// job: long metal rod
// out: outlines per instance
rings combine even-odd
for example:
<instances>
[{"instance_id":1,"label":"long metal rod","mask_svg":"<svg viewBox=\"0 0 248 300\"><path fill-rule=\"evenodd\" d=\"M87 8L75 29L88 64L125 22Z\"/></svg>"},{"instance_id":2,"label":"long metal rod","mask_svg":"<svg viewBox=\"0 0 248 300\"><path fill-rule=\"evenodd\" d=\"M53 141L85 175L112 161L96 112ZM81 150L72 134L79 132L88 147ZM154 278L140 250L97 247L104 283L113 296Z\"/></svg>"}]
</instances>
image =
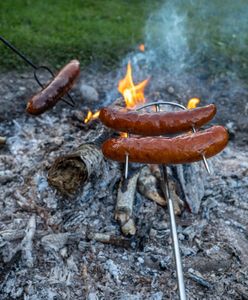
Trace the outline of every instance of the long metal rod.
<instances>
[{"instance_id":1,"label":"long metal rod","mask_svg":"<svg viewBox=\"0 0 248 300\"><path fill-rule=\"evenodd\" d=\"M208 164L206 159L205 155L202 155L203 162L206 169L209 175L210 173L211 175L211 172ZM193 125L192 130L195 134L196 130L194 126Z\"/></svg>"},{"instance_id":2,"label":"long metal rod","mask_svg":"<svg viewBox=\"0 0 248 300\"><path fill-rule=\"evenodd\" d=\"M1 36L0 35L0 40L8 47L20 57L27 63L35 69L38 69L38 67L29 59L16 48L12 45L5 39Z\"/></svg>"},{"instance_id":3,"label":"long metal rod","mask_svg":"<svg viewBox=\"0 0 248 300\"><path fill-rule=\"evenodd\" d=\"M129 163L128 154L126 154L125 159L125 179L129 178L128 177L128 169Z\"/></svg>"},{"instance_id":4,"label":"long metal rod","mask_svg":"<svg viewBox=\"0 0 248 300\"><path fill-rule=\"evenodd\" d=\"M176 225L175 214L174 208L173 201L170 195L169 186L168 180L167 169L165 165L160 165L160 169L163 180L162 188L164 195L168 202L169 215L170 221L171 233L173 244L173 249L176 265L177 280L178 284L179 294L180 300L186 300L186 293L184 281L184 276L181 257ZM177 103L165 101L161 101L157 102L154 102L143 105L135 110L140 110L150 106L155 106L156 112L160 111L160 105L170 105L178 107L184 110L188 109L184 106ZM128 176L128 166L129 162L128 155L126 155L125 162L125 178L129 177ZM203 162L208 173L211 173L206 159L204 155L202 155ZM196 130L193 125L191 130L196 133Z\"/></svg>"},{"instance_id":5,"label":"long metal rod","mask_svg":"<svg viewBox=\"0 0 248 300\"><path fill-rule=\"evenodd\" d=\"M184 275L183 271L181 258L179 244L176 225L174 208L173 201L171 198L170 193L168 181L168 178L167 169L165 165L160 165L160 169L163 180L163 184L162 188L164 195L168 202L169 215L170 219L171 233L173 244L173 250L176 263L176 268L178 285L180 300L186 300L186 296L184 280ZM156 103L155 108L156 112L160 112L160 105Z\"/></svg>"},{"instance_id":6,"label":"long metal rod","mask_svg":"<svg viewBox=\"0 0 248 300\"><path fill-rule=\"evenodd\" d=\"M167 169L165 165L160 165L161 174L163 178L163 183L162 188L165 196L168 202L169 215L170 219L171 233L173 244L173 250L176 264L176 268L178 285L180 300L186 300L186 294L184 281L184 277L182 264L179 245L178 237L177 232L175 216L173 201L170 195L168 180Z\"/></svg>"}]
</instances>

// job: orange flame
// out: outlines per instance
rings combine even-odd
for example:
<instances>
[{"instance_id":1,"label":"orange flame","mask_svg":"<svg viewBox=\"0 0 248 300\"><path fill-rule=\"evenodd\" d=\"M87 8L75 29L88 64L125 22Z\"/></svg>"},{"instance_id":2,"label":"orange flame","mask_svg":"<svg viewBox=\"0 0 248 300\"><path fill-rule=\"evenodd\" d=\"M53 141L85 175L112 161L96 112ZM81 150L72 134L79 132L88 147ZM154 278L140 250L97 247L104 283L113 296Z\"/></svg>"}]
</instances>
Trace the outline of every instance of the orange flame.
<instances>
[{"instance_id":1,"label":"orange flame","mask_svg":"<svg viewBox=\"0 0 248 300\"><path fill-rule=\"evenodd\" d=\"M120 137L127 138L128 137L128 133L124 132L120 132Z\"/></svg>"},{"instance_id":2,"label":"orange flame","mask_svg":"<svg viewBox=\"0 0 248 300\"><path fill-rule=\"evenodd\" d=\"M200 103L200 99L198 98L192 98L188 101L187 105L187 109L191 109L196 108L199 103Z\"/></svg>"},{"instance_id":3,"label":"orange flame","mask_svg":"<svg viewBox=\"0 0 248 300\"><path fill-rule=\"evenodd\" d=\"M146 51L145 50L145 45L144 44L140 44L139 46L139 50L142 52Z\"/></svg>"},{"instance_id":4,"label":"orange flame","mask_svg":"<svg viewBox=\"0 0 248 300\"><path fill-rule=\"evenodd\" d=\"M94 114L90 111L88 111L86 118L85 117L84 122L85 124L92 120L97 119L99 117L100 111L95 112Z\"/></svg>"},{"instance_id":5,"label":"orange flame","mask_svg":"<svg viewBox=\"0 0 248 300\"><path fill-rule=\"evenodd\" d=\"M147 79L141 82L136 85L134 85L132 77L132 72L131 63L129 62L127 66L127 70L126 75L123 79L119 81L118 87L118 91L123 95L126 105L127 108L135 108L136 105L140 104L145 103L145 101L144 90L149 80L150 79Z\"/></svg>"}]
</instances>

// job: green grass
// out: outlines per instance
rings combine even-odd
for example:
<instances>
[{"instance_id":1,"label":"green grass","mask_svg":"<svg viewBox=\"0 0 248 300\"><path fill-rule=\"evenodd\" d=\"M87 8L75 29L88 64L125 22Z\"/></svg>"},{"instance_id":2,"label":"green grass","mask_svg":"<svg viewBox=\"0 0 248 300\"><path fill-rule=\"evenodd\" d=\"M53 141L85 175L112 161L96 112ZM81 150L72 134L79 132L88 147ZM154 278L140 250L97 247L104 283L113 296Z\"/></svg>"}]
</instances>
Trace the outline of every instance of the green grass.
<instances>
[{"instance_id":1,"label":"green grass","mask_svg":"<svg viewBox=\"0 0 248 300\"><path fill-rule=\"evenodd\" d=\"M96 62L103 67L111 67L120 61L124 55L136 48L139 43L144 42L145 36L144 32L147 27L147 20L151 13L160 12L160 16L156 15L153 21L149 21L149 31L152 38L152 47L159 48L164 43L160 36L166 36L165 31L170 32L170 6L176 7L178 13L186 17L184 27L190 50L190 57L200 53L200 59L204 58L209 66L213 65L213 72L215 72L215 62L223 61L223 66L227 69L232 65L240 70L244 77L248 77L247 67L248 63L248 25L247 0L214 0L190 1L176 0L66 0L0 0L0 34L8 40L19 49L36 64L48 65L55 69L66 63L73 58L79 59L82 67ZM21 69L27 67L16 55L0 42L0 70ZM162 48L165 54L172 43L177 43L177 36L172 34L167 48L166 42ZM169 4L164 11L162 3ZM164 56L161 56L158 62L162 64Z\"/></svg>"},{"instance_id":2,"label":"green grass","mask_svg":"<svg viewBox=\"0 0 248 300\"><path fill-rule=\"evenodd\" d=\"M57 67L62 65L66 62L73 58L78 58L83 66L97 61L105 66L114 64L139 43L143 41L143 30L145 23L150 11L155 9L161 1L137 0L112 0L106 1L102 0L0 0L0 34L18 48L36 64L47 64ZM4 45L0 42L0 55L1 59L0 63L1 69L12 69L25 67L21 60Z\"/></svg>"}]
</instances>

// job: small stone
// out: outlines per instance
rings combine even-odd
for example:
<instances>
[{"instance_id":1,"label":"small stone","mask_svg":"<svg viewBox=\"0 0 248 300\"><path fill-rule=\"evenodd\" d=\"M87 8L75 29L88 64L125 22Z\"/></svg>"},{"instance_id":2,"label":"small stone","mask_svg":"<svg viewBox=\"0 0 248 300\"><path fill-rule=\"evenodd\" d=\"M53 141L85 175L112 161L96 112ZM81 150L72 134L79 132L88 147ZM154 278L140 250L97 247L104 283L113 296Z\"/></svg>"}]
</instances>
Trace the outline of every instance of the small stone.
<instances>
[{"instance_id":1,"label":"small stone","mask_svg":"<svg viewBox=\"0 0 248 300\"><path fill-rule=\"evenodd\" d=\"M138 259L137 259L140 264L143 264L144 263L144 259L142 257L138 257Z\"/></svg>"},{"instance_id":2,"label":"small stone","mask_svg":"<svg viewBox=\"0 0 248 300\"><path fill-rule=\"evenodd\" d=\"M235 123L231 121L230 121L226 123L226 127L228 131L229 135L229 136L232 140L235 136L236 131L237 133L237 127Z\"/></svg>"},{"instance_id":3,"label":"small stone","mask_svg":"<svg viewBox=\"0 0 248 300\"><path fill-rule=\"evenodd\" d=\"M162 300L163 298L163 293L161 292L155 292L157 293L153 293L151 297L152 300Z\"/></svg>"},{"instance_id":4,"label":"small stone","mask_svg":"<svg viewBox=\"0 0 248 300\"><path fill-rule=\"evenodd\" d=\"M61 249L60 252L61 256L65 258L66 256L67 258L67 247L65 247Z\"/></svg>"},{"instance_id":5,"label":"small stone","mask_svg":"<svg viewBox=\"0 0 248 300\"><path fill-rule=\"evenodd\" d=\"M20 91L25 91L27 89L25 88L27 87L21 86L19 88Z\"/></svg>"},{"instance_id":6,"label":"small stone","mask_svg":"<svg viewBox=\"0 0 248 300\"><path fill-rule=\"evenodd\" d=\"M87 300L98 300L99 299L96 293L94 292L90 292L88 295Z\"/></svg>"},{"instance_id":7,"label":"small stone","mask_svg":"<svg viewBox=\"0 0 248 300\"><path fill-rule=\"evenodd\" d=\"M175 91L173 87L171 86L170 85L167 89L168 93L173 94L174 94Z\"/></svg>"},{"instance_id":8,"label":"small stone","mask_svg":"<svg viewBox=\"0 0 248 300\"><path fill-rule=\"evenodd\" d=\"M126 235L135 235L136 231L136 229L135 224L133 219L129 219L121 228L123 234Z\"/></svg>"},{"instance_id":9,"label":"small stone","mask_svg":"<svg viewBox=\"0 0 248 300\"><path fill-rule=\"evenodd\" d=\"M94 87L87 85L83 84L80 86L80 90L83 100L87 102L98 102L99 100L99 95L95 88L92 88Z\"/></svg>"},{"instance_id":10,"label":"small stone","mask_svg":"<svg viewBox=\"0 0 248 300\"><path fill-rule=\"evenodd\" d=\"M69 233L60 233L56 234L50 234L43 237L42 236L41 243L45 249L49 251L49 250L58 251L64 247L67 242Z\"/></svg>"},{"instance_id":11,"label":"small stone","mask_svg":"<svg viewBox=\"0 0 248 300\"><path fill-rule=\"evenodd\" d=\"M114 262L113 260L109 259L108 259L105 264L105 267L109 272L118 284L119 280L119 272L120 274L119 268Z\"/></svg>"},{"instance_id":12,"label":"small stone","mask_svg":"<svg viewBox=\"0 0 248 300\"><path fill-rule=\"evenodd\" d=\"M155 229L151 228L150 230L150 234L149 234L151 238L155 238L157 234L157 231Z\"/></svg>"},{"instance_id":13,"label":"small stone","mask_svg":"<svg viewBox=\"0 0 248 300\"><path fill-rule=\"evenodd\" d=\"M209 249L206 250L206 254L209 256L214 255L212 254L216 254L220 251L220 247L216 245L215 245Z\"/></svg>"},{"instance_id":14,"label":"small stone","mask_svg":"<svg viewBox=\"0 0 248 300\"><path fill-rule=\"evenodd\" d=\"M185 236L181 233L179 233L178 238L179 240L183 241L185 238Z\"/></svg>"},{"instance_id":15,"label":"small stone","mask_svg":"<svg viewBox=\"0 0 248 300\"><path fill-rule=\"evenodd\" d=\"M170 258L171 257L167 256L165 258L161 260L159 264L161 269L164 270L166 270L168 267L170 262Z\"/></svg>"}]
</instances>

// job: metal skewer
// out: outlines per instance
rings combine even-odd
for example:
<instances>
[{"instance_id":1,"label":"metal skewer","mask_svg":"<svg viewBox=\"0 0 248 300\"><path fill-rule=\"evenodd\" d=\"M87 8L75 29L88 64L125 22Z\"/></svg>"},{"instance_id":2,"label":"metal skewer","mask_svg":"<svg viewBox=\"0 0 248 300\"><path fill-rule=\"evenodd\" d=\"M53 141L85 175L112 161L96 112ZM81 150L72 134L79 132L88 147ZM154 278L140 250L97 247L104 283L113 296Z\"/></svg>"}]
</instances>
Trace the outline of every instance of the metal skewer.
<instances>
[{"instance_id":1,"label":"metal skewer","mask_svg":"<svg viewBox=\"0 0 248 300\"><path fill-rule=\"evenodd\" d=\"M168 180L167 169L165 165L160 165L160 170L163 180L163 184L162 188L164 195L168 202L169 215L170 219L171 233L173 244L173 249L176 265L176 269L178 285L180 300L186 300L186 294L184 280L184 276L181 258L178 238L176 224L174 208L173 201L170 195ZM154 105L157 113L160 109L160 105L170 105L178 107L184 110L187 110L187 108L180 104L172 102L166 102L168 101L162 102L154 102L143 105L136 110L140 110ZM129 161L128 154L126 154L125 161L125 178L129 177L128 176L128 165ZM209 174L210 170L206 159L204 155L202 155L203 162L206 169ZM193 126L191 131L196 132L196 130Z\"/></svg>"},{"instance_id":2,"label":"metal skewer","mask_svg":"<svg viewBox=\"0 0 248 300\"><path fill-rule=\"evenodd\" d=\"M182 264L180 250L178 238L177 231L175 216L173 201L170 195L168 180L167 169L165 165L160 165L160 170L163 180L164 185L162 185L162 189L165 197L168 202L169 215L170 219L171 234L173 243L173 249L176 265L176 269L178 285L180 300L186 300L186 294L184 281L184 277Z\"/></svg>"},{"instance_id":3,"label":"metal skewer","mask_svg":"<svg viewBox=\"0 0 248 300\"><path fill-rule=\"evenodd\" d=\"M146 107L155 106L156 111L159 111L160 105L170 105L175 106L184 110L187 110L187 108L181 104L173 102L165 101L160 101L156 102L151 102L141 106L136 109L136 110L140 110L146 108ZM211 173L206 157L203 155L202 154L202 158L206 171L207 169L208 174L212 174ZM193 125L192 128L192 130L195 134L196 130ZM129 168L125 166L125 170Z\"/></svg>"},{"instance_id":4,"label":"metal skewer","mask_svg":"<svg viewBox=\"0 0 248 300\"><path fill-rule=\"evenodd\" d=\"M128 177L128 166L129 161L128 157L129 159L128 154L126 154L125 159L125 179L129 178Z\"/></svg>"},{"instance_id":5,"label":"metal skewer","mask_svg":"<svg viewBox=\"0 0 248 300\"><path fill-rule=\"evenodd\" d=\"M1 41L9 48L21 58L34 69L34 77L36 81L40 86L42 88L44 88L44 84L42 84L38 77L37 72L42 69L43 69L49 72L52 77L55 77L51 69L46 66L37 66L28 58L15 47L8 41L4 38L1 35L0 37L0 41ZM75 103L73 99L69 93L65 94L67 95L70 101L67 100L63 98L61 98L62 101L69 105L73 107L75 106Z\"/></svg>"},{"instance_id":6,"label":"metal skewer","mask_svg":"<svg viewBox=\"0 0 248 300\"><path fill-rule=\"evenodd\" d=\"M171 233L173 244L173 249L176 265L176 269L178 285L180 300L186 300L186 295L183 270L181 257L177 231L173 201L170 195L168 180L168 177L166 165L161 164L163 165L160 165L160 170L163 181L162 189L164 196L166 199L168 203L169 214L170 220ZM155 106L156 112L160 111L160 107L157 103Z\"/></svg>"}]
</instances>

